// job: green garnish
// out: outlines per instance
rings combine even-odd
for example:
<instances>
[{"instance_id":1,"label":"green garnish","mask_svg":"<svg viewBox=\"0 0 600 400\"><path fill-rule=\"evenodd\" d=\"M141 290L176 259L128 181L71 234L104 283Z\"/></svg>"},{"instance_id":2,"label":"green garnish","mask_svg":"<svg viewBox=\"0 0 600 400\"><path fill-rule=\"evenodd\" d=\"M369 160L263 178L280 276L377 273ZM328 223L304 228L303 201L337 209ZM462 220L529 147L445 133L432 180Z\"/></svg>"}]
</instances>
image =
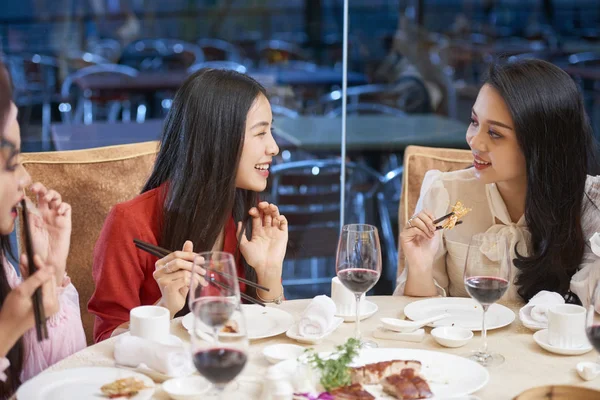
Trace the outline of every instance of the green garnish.
<instances>
[{"instance_id":1,"label":"green garnish","mask_svg":"<svg viewBox=\"0 0 600 400\"><path fill-rule=\"evenodd\" d=\"M351 379L350 370L348 366L359 352L360 346L360 341L350 337L345 344L337 346L335 351L325 359L321 358L313 349L308 349L308 363L314 368L320 371L321 375L320 384L328 391L343 386L351 385Z\"/></svg>"}]
</instances>

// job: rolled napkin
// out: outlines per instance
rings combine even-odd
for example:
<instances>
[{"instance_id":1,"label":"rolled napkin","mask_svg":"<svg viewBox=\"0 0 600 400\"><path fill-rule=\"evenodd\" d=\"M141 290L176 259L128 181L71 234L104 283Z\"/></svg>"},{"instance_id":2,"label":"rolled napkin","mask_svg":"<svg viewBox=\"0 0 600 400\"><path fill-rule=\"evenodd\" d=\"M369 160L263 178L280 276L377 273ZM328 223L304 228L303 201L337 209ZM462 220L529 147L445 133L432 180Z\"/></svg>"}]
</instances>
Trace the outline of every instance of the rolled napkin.
<instances>
[{"instance_id":1,"label":"rolled napkin","mask_svg":"<svg viewBox=\"0 0 600 400\"><path fill-rule=\"evenodd\" d=\"M548 320L547 315L548 309L556 305L563 304L565 303L564 298L559 294L555 292L545 291L540 291L523 307L519 310L519 316L522 322L533 328L542 329L547 328L548 324Z\"/></svg>"},{"instance_id":2,"label":"rolled napkin","mask_svg":"<svg viewBox=\"0 0 600 400\"><path fill-rule=\"evenodd\" d=\"M324 295L320 295L313 298L302 314L298 326L298 332L300 336L307 337L318 337L324 334L328 330L332 323L336 310L336 306L332 299Z\"/></svg>"},{"instance_id":3,"label":"rolled napkin","mask_svg":"<svg viewBox=\"0 0 600 400\"><path fill-rule=\"evenodd\" d=\"M117 364L134 368L138 367L142 364L155 371L170 377L184 377L193 374L195 369L188 351L182 346L173 346L165 345L152 341L138 337L127 335L120 335L119 339L116 341L114 349L114 357Z\"/></svg>"}]
</instances>

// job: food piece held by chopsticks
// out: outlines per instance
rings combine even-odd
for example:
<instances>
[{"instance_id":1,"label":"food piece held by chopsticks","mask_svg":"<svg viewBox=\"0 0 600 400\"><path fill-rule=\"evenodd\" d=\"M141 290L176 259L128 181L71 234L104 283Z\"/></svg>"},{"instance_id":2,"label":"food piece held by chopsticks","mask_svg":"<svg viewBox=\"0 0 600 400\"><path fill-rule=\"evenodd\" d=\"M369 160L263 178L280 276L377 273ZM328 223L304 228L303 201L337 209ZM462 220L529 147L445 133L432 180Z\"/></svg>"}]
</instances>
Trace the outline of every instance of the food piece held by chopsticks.
<instances>
[{"instance_id":1,"label":"food piece held by chopsticks","mask_svg":"<svg viewBox=\"0 0 600 400\"><path fill-rule=\"evenodd\" d=\"M109 398L114 398L125 397L129 398L137 395L140 391L148 388L143 381L139 380L134 377L129 377L127 378L119 379L115 381L108 384L103 385L101 388L102 393Z\"/></svg>"},{"instance_id":2,"label":"food piece held by chopsticks","mask_svg":"<svg viewBox=\"0 0 600 400\"><path fill-rule=\"evenodd\" d=\"M465 216L469 212L473 210L471 208L467 208L458 200L454 206L453 206L451 211L453 214L446 220L442 226L443 229L452 229L457 224L458 220Z\"/></svg>"}]
</instances>

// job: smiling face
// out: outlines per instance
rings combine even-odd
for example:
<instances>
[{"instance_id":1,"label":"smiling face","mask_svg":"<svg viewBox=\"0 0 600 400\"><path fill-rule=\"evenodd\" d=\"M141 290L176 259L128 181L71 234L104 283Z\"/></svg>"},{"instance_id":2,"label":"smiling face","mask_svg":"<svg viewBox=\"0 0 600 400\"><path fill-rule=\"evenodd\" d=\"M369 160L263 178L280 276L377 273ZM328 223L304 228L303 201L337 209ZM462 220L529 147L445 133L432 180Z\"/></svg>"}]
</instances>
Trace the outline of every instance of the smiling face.
<instances>
[{"instance_id":1,"label":"smiling face","mask_svg":"<svg viewBox=\"0 0 600 400\"><path fill-rule=\"evenodd\" d=\"M15 105L11 103L11 108L0 141L0 234L5 235L10 234L14 228L14 222L17 215L16 206L24 196L24 188L28 186L31 182L31 178L20 163L20 150L21 142L19 125L17 121L17 109Z\"/></svg>"},{"instance_id":2,"label":"smiling face","mask_svg":"<svg viewBox=\"0 0 600 400\"><path fill-rule=\"evenodd\" d=\"M471 122L467 131L466 139L473 153L477 178L486 184L491 183L515 183L522 184L526 179L526 165L525 158L518 142L512 118L504 100L492 86L486 84L481 89L472 110Z\"/></svg>"},{"instance_id":3,"label":"smiling face","mask_svg":"<svg viewBox=\"0 0 600 400\"><path fill-rule=\"evenodd\" d=\"M246 121L245 136L243 148L236 177L236 187L242 189L250 190L258 192L265 190L269 173L269 169L273 157L278 154L279 150L271 132L272 122L273 118L269 101L264 95L260 94L255 100L248 113Z\"/></svg>"}]
</instances>

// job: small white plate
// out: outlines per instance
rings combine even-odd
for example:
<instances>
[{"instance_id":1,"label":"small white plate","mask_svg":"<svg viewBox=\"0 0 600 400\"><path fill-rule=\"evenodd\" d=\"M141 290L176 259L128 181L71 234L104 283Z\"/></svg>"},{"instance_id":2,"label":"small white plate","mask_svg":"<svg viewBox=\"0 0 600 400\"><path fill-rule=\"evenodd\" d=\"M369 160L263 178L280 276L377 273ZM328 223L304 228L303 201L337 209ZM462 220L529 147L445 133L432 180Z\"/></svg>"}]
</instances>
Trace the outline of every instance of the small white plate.
<instances>
[{"instance_id":1,"label":"small white plate","mask_svg":"<svg viewBox=\"0 0 600 400\"><path fill-rule=\"evenodd\" d=\"M533 337L535 341L539 346L548 351L556 354L565 355L581 355L591 351L593 347L589 344L583 346L578 348L562 348L551 345L548 341L548 329L540 330L533 334Z\"/></svg>"},{"instance_id":2,"label":"small white plate","mask_svg":"<svg viewBox=\"0 0 600 400\"><path fill-rule=\"evenodd\" d=\"M142 381L148 388L141 391L129 400L147 400L151 398L155 390L155 384L149 377L129 370L105 367L83 367L51 372L44 372L21 385L16 394L18 399L37 400L74 400L103 398L100 388L104 385L113 382L118 379L133 377Z\"/></svg>"},{"instance_id":3,"label":"small white plate","mask_svg":"<svg viewBox=\"0 0 600 400\"><path fill-rule=\"evenodd\" d=\"M163 341L157 342L164 345L173 346L179 346L183 345L183 342L178 336L171 334ZM131 336L131 332L124 332L123 335L127 336Z\"/></svg>"},{"instance_id":4,"label":"small white plate","mask_svg":"<svg viewBox=\"0 0 600 400\"><path fill-rule=\"evenodd\" d=\"M285 332L295 323L292 315L287 312L275 307L264 307L257 305L241 305L246 322L247 335L249 340L256 340L276 336ZM194 317L192 313L188 313L181 321L185 329L191 332L194 324ZM220 333L220 336L226 337L237 335L234 333Z\"/></svg>"},{"instance_id":5,"label":"small white plate","mask_svg":"<svg viewBox=\"0 0 600 400\"><path fill-rule=\"evenodd\" d=\"M439 320L428 325L429 327L450 326L458 326L473 331L481 331L482 325L482 315L483 311L481 305L471 298L449 297L442 297L416 301L409 304L404 308L404 314L408 319L417 320L427 318L444 313L450 313L450 317ZM515 313L505 306L498 304L492 304L486 313L486 328L489 330L500 328L511 324L515 318Z\"/></svg>"},{"instance_id":6,"label":"small white plate","mask_svg":"<svg viewBox=\"0 0 600 400\"><path fill-rule=\"evenodd\" d=\"M173 379L167 381L162 384L162 388L169 396L171 398L175 400L200 400L203 394L210 390L211 386L210 382L201 376L193 376L189 377Z\"/></svg>"},{"instance_id":7,"label":"small white plate","mask_svg":"<svg viewBox=\"0 0 600 400\"><path fill-rule=\"evenodd\" d=\"M265 347L262 352L264 357L271 363L274 364L290 359L295 359L302 355L305 351L304 347L292 344L273 344Z\"/></svg>"},{"instance_id":8,"label":"small white plate","mask_svg":"<svg viewBox=\"0 0 600 400\"><path fill-rule=\"evenodd\" d=\"M312 344L317 344L321 342L325 338L335 331L344 321L344 319L339 317L334 317L331 324L329 328L325 333L320 336L316 337L307 337L299 335L298 328L298 323L296 323L286 332L286 336L301 343Z\"/></svg>"},{"instance_id":9,"label":"small white plate","mask_svg":"<svg viewBox=\"0 0 600 400\"><path fill-rule=\"evenodd\" d=\"M375 314L378 310L377 304L367 300L361 300L361 312L359 317L361 321ZM357 316L353 313L351 314L337 314L334 316L342 318L346 322L355 322Z\"/></svg>"},{"instance_id":10,"label":"small white plate","mask_svg":"<svg viewBox=\"0 0 600 400\"><path fill-rule=\"evenodd\" d=\"M473 338L473 332L464 328L448 326L438 327L431 330L431 334L435 341L441 345L445 347L453 348L460 347L466 344L469 340Z\"/></svg>"}]
</instances>

